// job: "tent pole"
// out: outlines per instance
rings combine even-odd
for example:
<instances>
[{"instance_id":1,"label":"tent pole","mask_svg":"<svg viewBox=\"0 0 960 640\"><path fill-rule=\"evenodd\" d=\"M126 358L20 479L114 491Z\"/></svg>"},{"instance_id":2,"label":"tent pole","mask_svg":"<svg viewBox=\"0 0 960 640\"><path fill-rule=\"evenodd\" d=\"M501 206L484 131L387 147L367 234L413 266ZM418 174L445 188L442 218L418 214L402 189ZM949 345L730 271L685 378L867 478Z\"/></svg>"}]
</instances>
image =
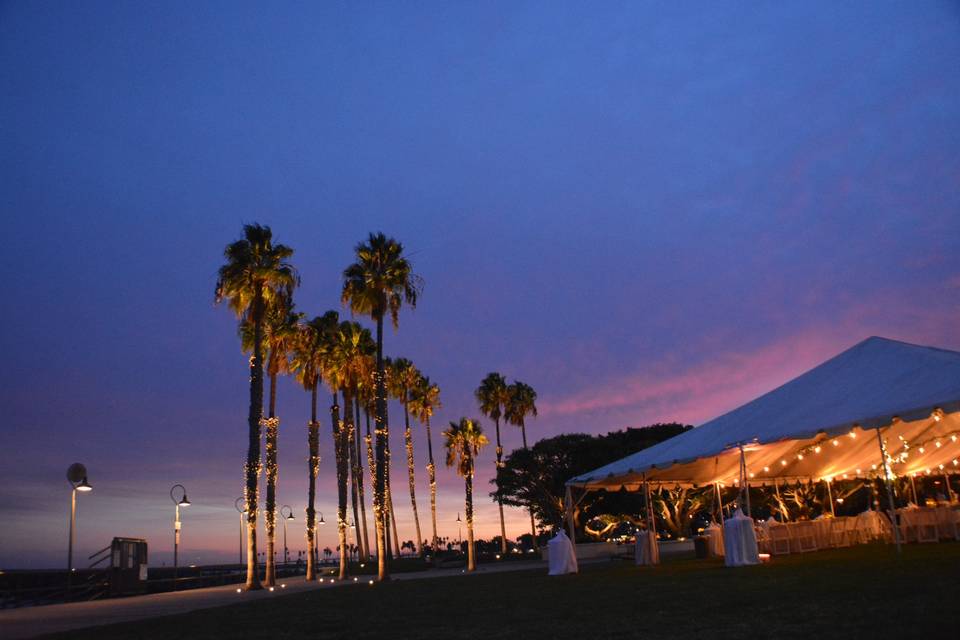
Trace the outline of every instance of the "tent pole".
<instances>
[{"instance_id":1,"label":"tent pole","mask_svg":"<svg viewBox=\"0 0 960 640\"><path fill-rule=\"evenodd\" d=\"M574 525L574 506L572 498L572 491L570 485L566 486L564 505L565 503L565 515L571 543L574 553L574 557L576 557L575 526Z\"/></svg>"},{"instance_id":2,"label":"tent pole","mask_svg":"<svg viewBox=\"0 0 960 640\"><path fill-rule=\"evenodd\" d=\"M910 480L911 488L914 504L917 504L919 507L919 503L916 490L915 483L914 475L912 474L909 476Z\"/></svg>"},{"instance_id":3,"label":"tent pole","mask_svg":"<svg viewBox=\"0 0 960 640\"><path fill-rule=\"evenodd\" d=\"M948 502L952 503L954 500L953 491L950 485L950 480L948 471L944 471L944 477L946 484L947 492L947 496Z\"/></svg>"},{"instance_id":4,"label":"tent pole","mask_svg":"<svg viewBox=\"0 0 960 640\"><path fill-rule=\"evenodd\" d=\"M648 527L648 535L653 534L649 539L651 545L655 545L657 537L655 517L653 510L651 495L648 484L644 475L643 484L644 482L645 500L647 505Z\"/></svg>"},{"instance_id":5,"label":"tent pole","mask_svg":"<svg viewBox=\"0 0 960 640\"><path fill-rule=\"evenodd\" d=\"M719 485L719 481L715 481L715 486L717 501L717 510L718 524L723 525L723 508L722 497L720 491Z\"/></svg>"},{"instance_id":6,"label":"tent pole","mask_svg":"<svg viewBox=\"0 0 960 640\"><path fill-rule=\"evenodd\" d=\"M898 555L902 554L900 535L890 475L890 471L887 460L886 449L884 444L879 425L876 429L878 443L880 448L882 465L884 476L890 511L890 518Z\"/></svg>"},{"instance_id":7,"label":"tent pole","mask_svg":"<svg viewBox=\"0 0 960 640\"><path fill-rule=\"evenodd\" d=\"M744 447L743 449L742 443L739 447L740 451L740 481L742 492L745 492L746 515L752 519L752 515L750 501L749 483L748 478Z\"/></svg>"},{"instance_id":8,"label":"tent pole","mask_svg":"<svg viewBox=\"0 0 960 640\"><path fill-rule=\"evenodd\" d=\"M833 498L832 499L831 483L828 478L823 478L826 485L827 491L827 495L829 503L831 515L835 517L835 512Z\"/></svg>"}]
</instances>

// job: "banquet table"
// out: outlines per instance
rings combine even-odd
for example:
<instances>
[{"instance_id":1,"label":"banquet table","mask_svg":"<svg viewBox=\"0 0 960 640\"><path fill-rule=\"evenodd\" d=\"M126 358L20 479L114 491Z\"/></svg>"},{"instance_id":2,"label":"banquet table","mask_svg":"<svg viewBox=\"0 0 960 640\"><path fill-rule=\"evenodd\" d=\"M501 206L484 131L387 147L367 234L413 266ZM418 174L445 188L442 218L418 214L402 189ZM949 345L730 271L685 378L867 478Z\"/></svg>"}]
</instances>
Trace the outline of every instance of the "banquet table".
<instances>
[{"instance_id":1,"label":"banquet table","mask_svg":"<svg viewBox=\"0 0 960 640\"><path fill-rule=\"evenodd\" d=\"M650 531L642 531L637 533L636 538L635 565L654 565L659 564L659 546L655 534Z\"/></svg>"},{"instance_id":2,"label":"banquet table","mask_svg":"<svg viewBox=\"0 0 960 640\"><path fill-rule=\"evenodd\" d=\"M549 568L548 575L560 575L578 572L578 564L573 546L569 538L561 528L557 535L552 539L548 541L548 556Z\"/></svg>"},{"instance_id":3,"label":"banquet table","mask_svg":"<svg viewBox=\"0 0 960 640\"><path fill-rule=\"evenodd\" d=\"M704 535L707 540L707 549L709 557L724 557L723 528L712 521L704 531Z\"/></svg>"},{"instance_id":4,"label":"banquet table","mask_svg":"<svg viewBox=\"0 0 960 640\"><path fill-rule=\"evenodd\" d=\"M737 509L732 517L728 518L723 524L723 533L725 561L726 566L742 566L760 564L759 553L753 519L743 514L741 510Z\"/></svg>"}]
</instances>

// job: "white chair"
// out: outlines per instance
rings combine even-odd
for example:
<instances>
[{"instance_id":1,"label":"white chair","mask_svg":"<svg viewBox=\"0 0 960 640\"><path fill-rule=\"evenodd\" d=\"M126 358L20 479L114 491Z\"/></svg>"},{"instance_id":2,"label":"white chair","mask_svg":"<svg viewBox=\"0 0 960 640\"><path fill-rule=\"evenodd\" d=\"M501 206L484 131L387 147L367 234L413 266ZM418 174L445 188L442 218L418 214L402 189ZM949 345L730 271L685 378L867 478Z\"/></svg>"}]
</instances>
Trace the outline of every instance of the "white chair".
<instances>
[{"instance_id":1,"label":"white chair","mask_svg":"<svg viewBox=\"0 0 960 640\"><path fill-rule=\"evenodd\" d=\"M782 524L771 524L768 529L768 544L769 552L773 555L782 555L791 553L791 540L789 526Z\"/></svg>"},{"instance_id":2,"label":"white chair","mask_svg":"<svg viewBox=\"0 0 960 640\"><path fill-rule=\"evenodd\" d=\"M800 553L804 553L818 550L814 523L810 521L802 521L792 525L796 551Z\"/></svg>"},{"instance_id":3,"label":"white chair","mask_svg":"<svg viewBox=\"0 0 960 640\"><path fill-rule=\"evenodd\" d=\"M912 516L916 518L916 539L918 543L939 543L939 534L936 513L934 510L924 509Z\"/></svg>"},{"instance_id":4,"label":"white chair","mask_svg":"<svg viewBox=\"0 0 960 640\"><path fill-rule=\"evenodd\" d=\"M836 548L843 547L847 547L851 545L851 540L849 526L852 523L850 518L842 517L837 518L833 518L831 523L830 538L830 546Z\"/></svg>"}]
</instances>

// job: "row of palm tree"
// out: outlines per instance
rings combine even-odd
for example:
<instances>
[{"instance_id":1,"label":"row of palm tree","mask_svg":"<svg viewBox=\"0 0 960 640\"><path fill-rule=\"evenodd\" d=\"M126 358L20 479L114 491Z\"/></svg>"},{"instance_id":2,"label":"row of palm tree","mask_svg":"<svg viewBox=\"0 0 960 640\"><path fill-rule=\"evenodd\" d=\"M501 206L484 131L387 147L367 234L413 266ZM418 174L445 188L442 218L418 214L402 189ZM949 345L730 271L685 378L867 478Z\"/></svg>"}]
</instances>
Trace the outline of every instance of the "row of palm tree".
<instances>
[{"instance_id":1,"label":"row of palm tree","mask_svg":"<svg viewBox=\"0 0 960 640\"><path fill-rule=\"evenodd\" d=\"M500 431L500 419L505 418L508 423L517 426L521 429L524 450L528 447L525 430L525 421L528 416L537 416L536 398L537 394L531 386L518 380L508 386L505 376L497 372L491 372L482 381L474 393L481 412L495 422L496 436L496 469L499 470L503 465L502 459L503 453ZM497 498L499 512L501 535L501 553L507 553L507 544L502 499ZM536 531L534 517L531 509L530 516L532 539L536 541Z\"/></svg>"},{"instance_id":2,"label":"row of palm tree","mask_svg":"<svg viewBox=\"0 0 960 640\"><path fill-rule=\"evenodd\" d=\"M215 300L225 301L238 317L242 349L250 355L250 389L245 489L248 555L246 589L261 588L255 560L257 556L258 479L261 471L260 440L265 429L266 491L264 518L267 541L265 583L271 587L276 581L274 558L279 418L276 413L277 377L291 373L310 395L310 419L308 426L307 580L316 578L316 482L319 470L319 426L316 404L321 383L325 383L331 395L330 413L338 491L337 517L339 548L347 548L348 504L352 506L359 556L369 559L373 555L367 530L362 441L366 444L367 465L370 473L379 580L389 578L389 556L401 553L390 489L390 455L387 395L399 401L404 411L404 434L410 497L420 554L424 553L415 489L415 463L410 416L425 426L431 499L432 548L437 550L436 475L429 421L440 404L439 389L406 358L385 358L383 327L387 315L396 331L402 306L415 307L423 284L404 256L402 244L378 232L356 246L356 260L344 270L341 302L355 315L368 315L375 325L375 337L357 322L341 319L337 310L309 319L294 310L293 292L301 280L290 262L294 250L274 242L269 226L245 225L243 237L225 248L225 264L219 269ZM519 381L507 386L503 377L492 373L476 393L482 409L497 425L497 465L501 465L500 416L521 428L526 448L525 417L536 414L535 391ZM448 466L455 466L465 481L470 570L474 568L472 482L475 458L487 441L478 422L464 417L445 431ZM264 366L271 383L264 417ZM340 577L347 576L347 554L340 554ZM365 436L360 433L361 411L366 419ZM505 531L501 504L501 534Z\"/></svg>"}]
</instances>

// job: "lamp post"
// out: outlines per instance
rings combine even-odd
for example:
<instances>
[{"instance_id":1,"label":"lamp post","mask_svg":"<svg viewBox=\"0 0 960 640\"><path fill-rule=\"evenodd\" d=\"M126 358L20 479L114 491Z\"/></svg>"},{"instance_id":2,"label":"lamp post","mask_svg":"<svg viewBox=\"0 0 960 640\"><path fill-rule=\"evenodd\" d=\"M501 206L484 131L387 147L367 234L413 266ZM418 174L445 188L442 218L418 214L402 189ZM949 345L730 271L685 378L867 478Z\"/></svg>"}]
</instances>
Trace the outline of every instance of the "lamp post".
<instances>
[{"instance_id":1,"label":"lamp post","mask_svg":"<svg viewBox=\"0 0 960 640\"><path fill-rule=\"evenodd\" d=\"M246 512L246 503L244 497L238 497L235 502L235 509L239 512L240 524L239 563L242 572L243 564L243 560L244 524L243 519Z\"/></svg>"},{"instance_id":2,"label":"lamp post","mask_svg":"<svg viewBox=\"0 0 960 640\"><path fill-rule=\"evenodd\" d=\"M187 497L186 491L184 486L180 484L174 484L170 491L170 496L175 505L174 538L174 575L173 590L175 591L177 586L178 568L178 551L181 527L180 512L180 508L190 506L190 502ZM178 486L181 490L182 496L179 500L174 496Z\"/></svg>"},{"instance_id":3,"label":"lamp post","mask_svg":"<svg viewBox=\"0 0 960 640\"><path fill-rule=\"evenodd\" d=\"M280 512L284 527L284 565L286 566L288 563L287 528L287 521L291 521L295 519L293 515L292 508L288 505L282 505ZM284 514L284 509L288 510L285 516Z\"/></svg>"},{"instance_id":4,"label":"lamp post","mask_svg":"<svg viewBox=\"0 0 960 640\"><path fill-rule=\"evenodd\" d=\"M68 590L67 592L69 600L70 589L72 581L73 565L72 558L75 535L75 528L77 497L77 492L88 492L92 490L92 486L88 483L87 476L87 471L84 465L80 463L74 463L67 470L67 479L71 486L71 509L69 529L68 552L68 569L67 582Z\"/></svg>"},{"instance_id":5,"label":"lamp post","mask_svg":"<svg viewBox=\"0 0 960 640\"><path fill-rule=\"evenodd\" d=\"M458 553L462 553L463 550L462 545L462 520L458 511L456 522L458 523Z\"/></svg>"},{"instance_id":6,"label":"lamp post","mask_svg":"<svg viewBox=\"0 0 960 640\"><path fill-rule=\"evenodd\" d=\"M319 566L319 560L320 556L319 551L319 536L315 530L314 535L314 548L310 550L310 553L313 554L314 560L314 567ZM320 516L319 522L316 524L322 525L326 524L323 515L322 511L317 511Z\"/></svg>"}]
</instances>

